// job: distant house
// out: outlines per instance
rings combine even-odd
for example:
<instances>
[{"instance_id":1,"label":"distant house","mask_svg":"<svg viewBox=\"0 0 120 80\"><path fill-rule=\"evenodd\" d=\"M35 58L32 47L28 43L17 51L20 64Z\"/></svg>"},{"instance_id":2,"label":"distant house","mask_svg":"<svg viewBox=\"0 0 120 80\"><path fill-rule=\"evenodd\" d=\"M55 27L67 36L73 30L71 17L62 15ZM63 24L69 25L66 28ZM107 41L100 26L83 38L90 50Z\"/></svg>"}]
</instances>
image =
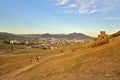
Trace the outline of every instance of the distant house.
<instances>
[{"instance_id":1,"label":"distant house","mask_svg":"<svg viewBox=\"0 0 120 80\"><path fill-rule=\"evenodd\" d=\"M29 43L30 42L26 41L25 44L28 45Z\"/></svg>"},{"instance_id":2,"label":"distant house","mask_svg":"<svg viewBox=\"0 0 120 80\"><path fill-rule=\"evenodd\" d=\"M21 42L17 40L12 40L11 39L10 44L20 44Z\"/></svg>"}]
</instances>

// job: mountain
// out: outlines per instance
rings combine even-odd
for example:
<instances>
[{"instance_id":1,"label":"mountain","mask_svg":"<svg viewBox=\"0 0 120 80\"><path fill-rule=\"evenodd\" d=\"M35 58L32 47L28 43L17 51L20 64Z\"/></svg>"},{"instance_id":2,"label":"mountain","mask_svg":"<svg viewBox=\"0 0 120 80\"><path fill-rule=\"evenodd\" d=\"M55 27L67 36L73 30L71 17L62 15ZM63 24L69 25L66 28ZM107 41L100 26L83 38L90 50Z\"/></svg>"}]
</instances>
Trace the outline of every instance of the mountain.
<instances>
[{"instance_id":1,"label":"mountain","mask_svg":"<svg viewBox=\"0 0 120 80\"><path fill-rule=\"evenodd\" d=\"M29 38L55 38L59 39L63 38L68 39L82 39L87 40L92 39L94 38L81 33L71 33L67 35L68 34L52 34L46 33L44 34L22 34L21 36Z\"/></svg>"},{"instance_id":2,"label":"mountain","mask_svg":"<svg viewBox=\"0 0 120 80\"><path fill-rule=\"evenodd\" d=\"M81 33L77 33L73 32L75 33L65 34L51 34L47 33L43 34L20 34L18 35L10 33L2 32L0 32L0 36L13 36L11 37L16 36L28 38L50 38L63 39L63 38L68 39L80 39L89 40L94 38Z\"/></svg>"},{"instance_id":3,"label":"mountain","mask_svg":"<svg viewBox=\"0 0 120 80\"><path fill-rule=\"evenodd\" d=\"M10 33L4 32L0 32L0 36L10 37L14 37L18 35Z\"/></svg>"},{"instance_id":4,"label":"mountain","mask_svg":"<svg viewBox=\"0 0 120 80\"><path fill-rule=\"evenodd\" d=\"M67 36L69 40L70 39L93 39L91 37L81 33L72 33Z\"/></svg>"},{"instance_id":5,"label":"mountain","mask_svg":"<svg viewBox=\"0 0 120 80\"><path fill-rule=\"evenodd\" d=\"M30 38L66 38L66 34L52 34L46 33L44 34L22 34L19 36Z\"/></svg>"}]
</instances>

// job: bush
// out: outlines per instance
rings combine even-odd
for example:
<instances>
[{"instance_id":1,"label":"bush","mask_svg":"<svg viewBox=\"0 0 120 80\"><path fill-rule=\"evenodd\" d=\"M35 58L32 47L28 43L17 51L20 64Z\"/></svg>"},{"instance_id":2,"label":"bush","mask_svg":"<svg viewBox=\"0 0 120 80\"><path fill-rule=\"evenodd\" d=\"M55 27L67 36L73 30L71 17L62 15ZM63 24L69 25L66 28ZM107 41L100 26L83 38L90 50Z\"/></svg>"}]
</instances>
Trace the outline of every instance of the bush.
<instances>
[{"instance_id":1,"label":"bush","mask_svg":"<svg viewBox=\"0 0 120 80\"><path fill-rule=\"evenodd\" d=\"M91 46L91 47L95 47L103 45L109 42L109 39L105 39L103 40L98 40L94 42Z\"/></svg>"},{"instance_id":2,"label":"bush","mask_svg":"<svg viewBox=\"0 0 120 80\"><path fill-rule=\"evenodd\" d=\"M10 42L6 40L4 41L3 42L3 43L10 44Z\"/></svg>"}]
</instances>

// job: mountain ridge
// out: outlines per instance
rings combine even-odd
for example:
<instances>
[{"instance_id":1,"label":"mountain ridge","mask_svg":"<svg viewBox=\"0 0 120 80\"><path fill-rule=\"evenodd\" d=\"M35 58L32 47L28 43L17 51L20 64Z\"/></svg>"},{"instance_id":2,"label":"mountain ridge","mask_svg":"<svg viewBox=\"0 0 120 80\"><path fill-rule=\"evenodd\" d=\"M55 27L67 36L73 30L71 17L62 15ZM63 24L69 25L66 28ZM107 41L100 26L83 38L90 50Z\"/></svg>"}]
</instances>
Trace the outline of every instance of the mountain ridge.
<instances>
[{"instance_id":1,"label":"mountain ridge","mask_svg":"<svg viewBox=\"0 0 120 80\"><path fill-rule=\"evenodd\" d=\"M40 34L16 34L4 32L0 32L0 36L6 36L7 38L7 36L11 37L9 36L14 37L19 37L32 38L54 38L59 39L63 38L68 39L83 39L88 40L93 39L93 37L86 35L82 33L75 33L77 32L66 34L52 34L48 33Z\"/></svg>"}]
</instances>

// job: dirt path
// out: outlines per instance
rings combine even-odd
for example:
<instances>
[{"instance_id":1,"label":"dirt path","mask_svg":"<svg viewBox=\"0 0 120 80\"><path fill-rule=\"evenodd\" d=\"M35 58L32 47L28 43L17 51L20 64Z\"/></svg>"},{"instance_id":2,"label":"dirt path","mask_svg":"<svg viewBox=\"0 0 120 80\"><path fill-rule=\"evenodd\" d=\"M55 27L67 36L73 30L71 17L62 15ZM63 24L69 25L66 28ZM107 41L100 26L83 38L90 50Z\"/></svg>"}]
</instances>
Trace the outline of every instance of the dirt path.
<instances>
[{"instance_id":1,"label":"dirt path","mask_svg":"<svg viewBox=\"0 0 120 80\"><path fill-rule=\"evenodd\" d=\"M31 64L29 65L18 69L14 71L8 73L0 77L0 80L14 80L14 79L16 76L17 75L32 68L42 63L44 63L54 58L57 58L64 55L68 54L70 53L63 53L55 55L39 60L41 61L33 64Z\"/></svg>"}]
</instances>

